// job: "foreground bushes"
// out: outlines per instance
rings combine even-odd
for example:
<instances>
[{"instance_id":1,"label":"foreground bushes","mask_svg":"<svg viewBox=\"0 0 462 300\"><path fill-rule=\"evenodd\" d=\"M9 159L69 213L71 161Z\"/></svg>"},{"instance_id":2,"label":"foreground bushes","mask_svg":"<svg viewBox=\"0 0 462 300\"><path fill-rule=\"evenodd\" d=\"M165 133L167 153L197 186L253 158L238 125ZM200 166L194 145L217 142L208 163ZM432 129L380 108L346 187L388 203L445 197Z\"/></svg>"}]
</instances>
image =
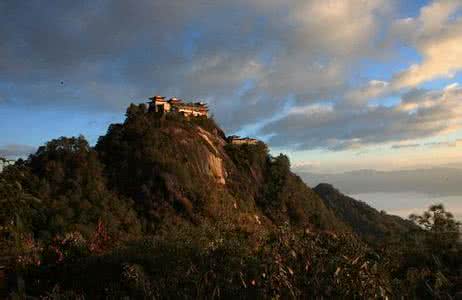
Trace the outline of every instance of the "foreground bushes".
<instances>
[{"instance_id":1,"label":"foreground bushes","mask_svg":"<svg viewBox=\"0 0 462 300\"><path fill-rule=\"evenodd\" d=\"M87 239L77 233L67 234L46 247L35 249L34 260L25 261L15 272L24 279L25 289L15 291L16 295L56 298L118 298L127 297L131 299L146 298L274 298L278 299L297 298L358 298L363 299L393 297L450 299L460 294L462 255L459 241L455 238L447 249L436 248L435 240L423 230L405 238L397 245L391 244L380 252L375 251L351 234L337 234L326 231L315 232L296 230L287 224L257 238L241 232L227 229L223 224L202 224L197 226L181 225L165 228L155 236L114 246L105 233L104 226L100 225L91 238ZM431 225L432 234L437 230Z\"/></svg>"},{"instance_id":2,"label":"foreground bushes","mask_svg":"<svg viewBox=\"0 0 462 300\"><path fill-rule=\"evenodd\" d=\"M112 251L99 255L91 254L87 251L68 250L69 255L52 263L31 267L24 275L26 283L26 293L33 296L56 295L81 295L89 298L129 296L135 298L212 298L216 297L231 298L298 298L308 295L315 297L338 297L342 296L366 298L383 297L390 292L388 281L382 274L379 263L379 257L365 247L362 243L351 236L337 236L331 233L321 232L317 233L301 232L294 233L284 227L273 234L266 236L257 244L251 245L245 236L238 233L218 232L205 225L197 228L176 228L174 236L170 233L152 238L129 243ZM84 247L79 240L74 247Z\"/></svg>"}]
</instances>

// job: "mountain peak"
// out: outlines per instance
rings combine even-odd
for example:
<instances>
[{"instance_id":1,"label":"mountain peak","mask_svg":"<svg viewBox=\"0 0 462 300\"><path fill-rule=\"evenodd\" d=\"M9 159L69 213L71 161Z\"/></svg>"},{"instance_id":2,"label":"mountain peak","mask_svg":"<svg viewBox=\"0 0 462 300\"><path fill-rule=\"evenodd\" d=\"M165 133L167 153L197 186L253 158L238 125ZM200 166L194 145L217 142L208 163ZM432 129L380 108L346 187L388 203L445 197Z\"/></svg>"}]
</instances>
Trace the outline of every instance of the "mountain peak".
<instances>
[{"instance_id":1,"label":"mountain peak","mask_svg":"<svg viewBox=\"0 0 462 300\"><path fill-rule=\"evenodd\" d=\"M340 193L332 184L326 183L320 183L312 190L315 190L317 192L323 192Z\"/></svg>"},{"instance_id":2,"label":"mountain peak","mask_svg":"<svg viewBox=\"0 0 462 300\"><path fill-rule=\"evenodd\" d=\"M125 123L111 125L106 135L100 138L95 148L105 168L109 186L118 193L134 200L140 207L140 214L147 214L148 222L153 222L157 226L177 216L182 222L188 219L207 222L218 219L224 219L238 227L254 228L254 232L277 225L287 223L296 226L309 226L330 229L342 229L345 225L336 219L332 212L325 207L318 195L305 185L301 179L290 171L290 163L286 155L270 156L267 144L249 137L227 136L209 115L190 114L172 100L169 102L158 96L148 108L145 104L131 105L127 110Z\"/></svg>"},{"instance_id":3,"label":"mountain peak","mask_svg":"<svg viewBox=\"0 0 462 300\"><path fill-rule=\"evenodd\" d=\"M332 210L339 219L351 226L354 232L371 242L375 242L384 238L398 235L415 228L411 222L400 218L382 213L365 203L350 197L342 193L332 185L327 183L320 183L313 189L321 198L326 206Z\"/></svg>"}]
</instances>

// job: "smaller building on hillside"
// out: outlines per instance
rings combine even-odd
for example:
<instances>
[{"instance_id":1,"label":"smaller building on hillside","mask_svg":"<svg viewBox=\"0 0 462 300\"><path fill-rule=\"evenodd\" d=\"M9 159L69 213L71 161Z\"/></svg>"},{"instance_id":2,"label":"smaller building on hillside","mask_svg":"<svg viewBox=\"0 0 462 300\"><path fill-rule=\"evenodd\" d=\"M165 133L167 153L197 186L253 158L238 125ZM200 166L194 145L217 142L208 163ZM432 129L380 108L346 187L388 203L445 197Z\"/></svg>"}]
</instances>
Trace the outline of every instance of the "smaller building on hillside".
<instances>
[{"instance_id":1,"label":"smaller building on hillside","mask_svg":"<svg viewBox=\"0 0 462 300\"><path fill-rule=\"evenodd\" d=\"M233 135L228 137L228 141L232 144L238 145L247 144L257 144L259 141L257 139L246 137L242 137L235 135Z\"/></svg>"}]
</instances>

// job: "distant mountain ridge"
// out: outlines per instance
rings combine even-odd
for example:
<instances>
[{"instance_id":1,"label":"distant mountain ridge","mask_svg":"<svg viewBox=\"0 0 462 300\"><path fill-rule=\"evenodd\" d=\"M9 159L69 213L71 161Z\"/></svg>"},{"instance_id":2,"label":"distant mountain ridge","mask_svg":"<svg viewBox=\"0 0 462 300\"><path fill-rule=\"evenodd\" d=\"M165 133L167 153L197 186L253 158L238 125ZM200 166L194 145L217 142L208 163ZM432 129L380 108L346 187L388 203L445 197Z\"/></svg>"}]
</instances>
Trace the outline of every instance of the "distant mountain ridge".
<instances>
[{"instance_id":1,"label":"distant mountain ridge","mask_svg":"<svg viewBox=\"0 0 462 300\"><path fill-rule=\"evenodd\" d=\"M371 242L376 242L384 239L400 235L416 228L416 226L410 221L402 219L397 216L389 215L384 212L380 212L363 202L352 198L342 193L330 184L325 183L321 183L313 189L323 200L325 205L332 210L340 220L351 226L354 232L363 238Z\"/></svg>"}]
</instances>

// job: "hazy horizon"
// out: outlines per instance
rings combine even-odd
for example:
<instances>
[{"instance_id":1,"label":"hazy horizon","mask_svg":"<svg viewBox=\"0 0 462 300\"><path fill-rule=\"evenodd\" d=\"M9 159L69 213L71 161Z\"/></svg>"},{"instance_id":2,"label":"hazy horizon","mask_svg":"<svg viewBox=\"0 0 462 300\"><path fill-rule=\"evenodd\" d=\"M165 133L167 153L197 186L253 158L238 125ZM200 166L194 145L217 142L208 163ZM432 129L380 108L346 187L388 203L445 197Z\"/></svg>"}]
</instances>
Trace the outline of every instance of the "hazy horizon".
<instances>
[{"instance_id":1,"label":"hazy horizon","mask_svg":"<svg viewBox=\"0 0 462 300\"><path fill-rule=\"evenodd\" d=\"M462 221L462 202L461 200L462 196L453 196L445 197L433 196L423 193L404 192L400 193L388 193L375 193L353 194L347 195L357 200L364 201L379 211L383 210L392 215L396 215L406 219L412 214L420 215L427 210L432 205L439 204L443 204L446 210L452 213L456 219Z\"/></svg>"},{"instance_id":2,"label":"hazy horizon","mask_svg":"<svg viewBox=\"0 0 462 300\"><path fill-rule=\"evenodd\" d=\"M420 214L433 204L443 203L458 219L462 220L462 185L459 184L462 177L462 167L455 165L451 167L445 165L437 167L422 169L414 169L387 171L383 171L367 169L344 172L323 174L314 172L308 172L304 169L294 169L309 186L313 187L320 183L330 183L341 192L355 199L364 201L377 209L406 218L412 213Z\"/></svg>"}]
</instances>

